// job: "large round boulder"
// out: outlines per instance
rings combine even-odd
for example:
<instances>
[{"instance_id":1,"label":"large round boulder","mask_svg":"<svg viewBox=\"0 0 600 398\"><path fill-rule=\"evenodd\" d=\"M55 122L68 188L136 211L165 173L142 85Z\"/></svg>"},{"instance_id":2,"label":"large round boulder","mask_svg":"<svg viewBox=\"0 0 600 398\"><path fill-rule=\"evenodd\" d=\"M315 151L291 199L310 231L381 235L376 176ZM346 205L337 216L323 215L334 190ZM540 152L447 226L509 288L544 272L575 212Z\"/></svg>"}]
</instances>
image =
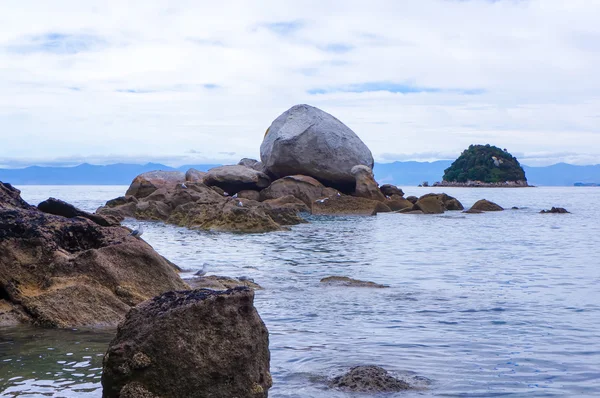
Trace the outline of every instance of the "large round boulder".
<instances>
[{"instance_id":1,"label":"large round boulder","mask_svg":"<svg viewBox=\"0 0 600 398\"><path fill-rule=\"evenodd\" d=\"M385 184L380 187L381 192L386 196L390 197L393 195L397 195L403 198L404 194L404 193L401 189L394 185L389 184Z\"/></svg>"},{"instance_id":2,"label":"large round boulder","mask_svg":"<svg viewBox=\"0 0 600 398\"><path fill-rule=\"evenodd\" d=\"M215 186L219 187L231 195L244 190L260 190L266 188L272 182L266 174L248 167L240 165L229 165L227 166L222 166L211 169L207 172L204 178L204 183L209 186Z\"/></svg>"},{"instance_id":3,"label":"large round boulder","mask_svg":"<svg viewBox=\"0 0 600 398\"><path fill-rule=\"evenodd\" d=\"M266 398L272 383L269 366L270 360L268 331L253 304L254 291L246 287L240 287L229 290L219 291L204 289L166 293L140 304L128 313L124 322L120 325L116 336L110 344L103 362L102 384L104 398L132 397L193 398L232 398Z\"/></svg>"},{"instance_id":4,"label":"large round boulder","mask_svg":"<svg viewBox=\"0 0 600 398\"><path fill-rule=\"evenodd\" d=\"M340 121L331 115L317 108L307 105L295 105L275 119L267 131L260 149L261 160L268 174L276 178L297 174L314 177L326 185L349 193L354 190L355 180L351 172L352 167L359 165L365 165L372 168L374 163L372 155L368 148L353 131Z\"/></svg>"},{"instance_id":5,"label":"large round boulder","mask_svg":"<svg viewBox=\"0 0 600 398\"><path fill-rule=\"evenodd\" d=\"M139 175L134 179L126 193L126 196L134 196L137 198L144 198L160 188L171 188L178 184L185 182L185 173L178 171L151 171Z\"/></svg>"},{"instance_id":6,"label":"large round boulder","mask_svg":"<svg viewBox=\"0 0 600 398\"><path fill-rule=\"evenodd\" d=\"M206 172L200 171L194 168L189 168L185 174L185 181L188 182L199 182L199 183L203 182L203 180L206 174Z\"/></svg>"}]
</instances>

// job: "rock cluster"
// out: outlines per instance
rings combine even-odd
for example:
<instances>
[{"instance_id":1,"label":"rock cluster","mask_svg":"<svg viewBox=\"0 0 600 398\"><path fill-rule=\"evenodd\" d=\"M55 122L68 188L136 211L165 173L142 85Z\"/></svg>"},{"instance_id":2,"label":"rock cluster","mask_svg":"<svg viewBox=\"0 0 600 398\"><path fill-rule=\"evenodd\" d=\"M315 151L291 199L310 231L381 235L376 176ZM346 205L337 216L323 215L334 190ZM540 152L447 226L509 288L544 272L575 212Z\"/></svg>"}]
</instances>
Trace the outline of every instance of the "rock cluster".
<instances>
[{"instance_id":1,"label":"rock cluster","mask_svg":"<svg viewBox=\"0 0 600 398\"><path fill-rule=\"evenodd\" d=\"M539 212L542 214L564 214L571 213L564 208L560 207L553 207L549 210L543 210Z\"/></svg>"},{"instance_id":2,"label":"rock cluster","mask_svg":"<svg viewBox=\"0 0 600 398\"><path fill-rule=\"evenodd\" d=\"M402 190L389 184L380 189L372 174L373 159L369 150L353 131L331 115L309 105L296 105L276 119L268 129L261 147L261 161L244 158L236 165L220 166L206 172L190 169L187 173L158 171L141 174L134 179L125 196L108 201L97 213L106 217L114 217L121 220L126 217L148 220L159 220L185 227L234 232L265 232L282 230L286 226L305 222L300 213L310 213L322 215L368 215L399 210L412 206L403 196Z\"/></svg>"},{"instance_id":3,"label":"rock cluster","mask_svg":"<svg viewBox=\"0 0 600 398\"><path fill-rule=\"evenodd\" d=\"M245 287L218 291L204 289L164 293L135 307L127 315L110 345L104 358L102 380L104 398L149 397L174 398L180 397L245 398L266 398L272 383L269 367L270 360L268 332L253 304L254 291Z\"/></svg>"},{"instance_id":4,"label":"rock cluster","mask_svg":"<svg viewBox=\"0 0 600 398\"><path fill-rule=\"evenodd\" d=\"M129 236L130 230L119 226L103 226L101 220L63 202L53 200L45 201L38 210L21 199L20 192L7 184L0 183L0 324L11 324L25 322L51 327L98 326L115 325L122 320L131 307L145 300L169 290L186 289L187 285L180 279L173 264L162 257L143 241ZM41 209L63 215L44 213Z\"/></svg>"}]
</instances>

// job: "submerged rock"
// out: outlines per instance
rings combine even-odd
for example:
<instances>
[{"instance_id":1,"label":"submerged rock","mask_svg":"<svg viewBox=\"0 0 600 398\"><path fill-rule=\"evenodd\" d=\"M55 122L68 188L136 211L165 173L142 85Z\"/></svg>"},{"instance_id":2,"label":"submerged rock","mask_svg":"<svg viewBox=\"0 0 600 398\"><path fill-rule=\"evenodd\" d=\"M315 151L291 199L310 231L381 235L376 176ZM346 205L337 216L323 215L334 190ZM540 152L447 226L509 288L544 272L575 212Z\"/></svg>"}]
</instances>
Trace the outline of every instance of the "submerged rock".
<instances>
[{"instance_id":1,"label":"submerged rock","mask_svg":"<svg viewBox=\"0 0 600 398\"><path fill-rule=\"evenodd\" d=\"M145 302L132 309L119 327L117 335L110 344L103 362L102 384L104 398L117 398L128 394L132 397L154 396L164 398L194 397L229 398L266 398L272 383L269 367L270 358L268 332L253 304L254 292L247 288L236 288L225 291L215 291L204 289L166 293Z\"/></svg>"},{"instance_id":2,"label":"submerged rock","mask_svg":"<svg viewBox=\"0 0 600 398\"><path fill-rule=\"evenodd\" d=\"M375 215L380 212L391 212L391 209L385 204L381 202L363 198L345 195L336 195L317 200L313 203L312 210L313 214L318 215L347 215L370 216Z\"/></svg>"},{"instance_id":3,"label":"submerged rock","mask_svg":"<svg viewBox=\"0 0 600 398\"><path fill-rule=\"evenodd\" d=\"M343 276L330 276L324 278L319 281L322 283L331 286L356 287L381 288L386 288L390 286L374 283L374 282L358 280Z\"/></svg>"},{"instance_id":4,"label":"submerged rock","mask_svg":"<svg viewBox=\"0 0 600 398\"><path fill-rule=\"evenodd\" d=\"M374 178L373 172L370 167L362 165L352 167L351 172L355 179L356 183L353 195L358 197L362 197L383 202L386 201L385 195L381 192L379 187Z\"/></svg>"},{"instance_id":5,"label":"submerged rock","mask_svg":"<svg viewBox=\"0 0 600 398\"><path fill-rule=\"evenodd\" d=\"M557 214L562 214L571 213L564 208L560 207L553 207L549 210L543 210L539 212L542 214L548 214L552 213Z\"/></svg>"},{"instance_id":6,"label":"submerged rock","mask_svg":"<svg viewBox=\"0 0 600 398\"><path fill-rule=\"evenodd\" d=\"M504 209L500 206L493 202L489 201L485 199L483 199L478 201L466 212L472 212L472 210L477 210L486 212L489 211L503 211Z\"/></svg>"},{"instance_id":7,"label":"submerged rock","mask_svg":"<svg viewBox=\"0 0 600 398\"><path fill-rule=\"evenodd\" d=\"M166 291L187 288L186 284L180 279L173 265L153 250L148 244L129 235L130 230L119 226L103 227L83 217L68 218L45 213L23 202L20 198L1 194L0 199L0 319L10 318L47 327L113 326L120 322L131 307L144 300ZM0 192L8 192L13 196L16 192L0 182Z\"/></svg>"},{"instance_id":8,"label":"submerged rock","mask_svg":"<svg viewBox=\"0 0 600 398\"><path fill-rule=\"evenodd\" d=\"M409 384L392 376L384 369L378 366L359 366L351 368L345 375L336 377L329 382L329 387L338 389L344 391L353 392L376 393L380 393L397 392L412 389Z\"/></svg>"},{"instance_id":9,"label":"submerged rock","mask_svg":"<svg viewBox=\"0 0 600 398\"><path fill-rule=\"evenodd\" d=\"M275 119L267 131L260 149L261 159L268 173L275 178L280 178L291 175L306 175L315 178L325 185L350 193L354 190L355 180L351 172L352 167L359 165L365 165L372 168L374 163L372 155L368 148L353 131L333 116L317 108L307 105L295 105Z\"/></svg>"}]
</instances>

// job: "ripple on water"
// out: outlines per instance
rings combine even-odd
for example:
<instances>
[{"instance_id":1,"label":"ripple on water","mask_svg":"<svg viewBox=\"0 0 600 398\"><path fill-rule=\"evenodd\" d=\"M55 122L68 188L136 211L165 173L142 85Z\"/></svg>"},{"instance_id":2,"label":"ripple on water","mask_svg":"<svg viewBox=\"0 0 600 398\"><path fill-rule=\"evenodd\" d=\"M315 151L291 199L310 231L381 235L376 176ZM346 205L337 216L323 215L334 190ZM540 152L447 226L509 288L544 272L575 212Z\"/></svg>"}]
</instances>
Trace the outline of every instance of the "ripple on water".
<instances>
[{"instance_id":1,"label":"ripple on water","mask_svg":"<svg viewBox=\"0 0 600 398\"><path fill-rule=\"evenodd\" d=\"M431 380L424 391L385 395L389 397L438 396L485 397L600 396L600 352L598 348L600 317L600 275L597 265L600 254L600 224L589 220L600 220L600 188L539 188L533 189L444 189L447 193L460 199L466 207L484 197L505 207L518 206L522 210L472 215L449 213L439 216L410 216L384 213L375 217L310 217L311 223L295 226L291 232L249 235L192 231L159 223L145 223L144 239L162 254L186 270L188 278L206 262L210 274L250 277L266 289L256 293L256 305L270 332L271 366L275 384L269 396L331 398L349 395L326 389L324 379L340 374L353 365L377 364L397 374L417 375ZM55 330L56 335L25 331L0 335L0 379L7 397L32 392L71 397L98 397L101 360L111 334ZM125 191L126 187L22 187L25 198L36 203L51 195L75 203L88 211ZM320 286L319 279L335 274L392 286L387 289L336 288ZM537 214L540 209L558 205L568 208L573 214L554 217ZM404 188L407 195L427 193L426 189ZM128 220L127 226L137 226L137 221Z\"/></svg>"}]
</instances>

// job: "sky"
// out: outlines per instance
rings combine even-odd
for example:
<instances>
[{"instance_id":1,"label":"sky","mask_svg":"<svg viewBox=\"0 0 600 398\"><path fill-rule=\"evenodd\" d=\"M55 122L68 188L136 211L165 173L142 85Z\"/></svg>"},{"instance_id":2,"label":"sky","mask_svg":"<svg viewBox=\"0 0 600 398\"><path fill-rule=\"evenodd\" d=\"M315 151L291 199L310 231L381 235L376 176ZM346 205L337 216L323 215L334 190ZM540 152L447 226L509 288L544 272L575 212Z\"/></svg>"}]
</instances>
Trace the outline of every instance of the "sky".
<instances>
[{"instance_id":1,"label":"sky","mask_svg":"<svg viewBox=\"0 0 600 398\"><path fill-rule=\"evenodd\" d=\"M0 5L0 167L22 167L34 164L74 165L84 162L96 164L161 162L171 165L236 162L243 157L257 158L264 133L274 119L294 104L307 103L331 113L355 131L372 151L376 161L455 159L469 144L490 144L509 149L524 164L536 166L557 163L600 164L600 0L548 0L288 1L175 1L57 1L1 0Z\"/></svg>"}]
</instances>

